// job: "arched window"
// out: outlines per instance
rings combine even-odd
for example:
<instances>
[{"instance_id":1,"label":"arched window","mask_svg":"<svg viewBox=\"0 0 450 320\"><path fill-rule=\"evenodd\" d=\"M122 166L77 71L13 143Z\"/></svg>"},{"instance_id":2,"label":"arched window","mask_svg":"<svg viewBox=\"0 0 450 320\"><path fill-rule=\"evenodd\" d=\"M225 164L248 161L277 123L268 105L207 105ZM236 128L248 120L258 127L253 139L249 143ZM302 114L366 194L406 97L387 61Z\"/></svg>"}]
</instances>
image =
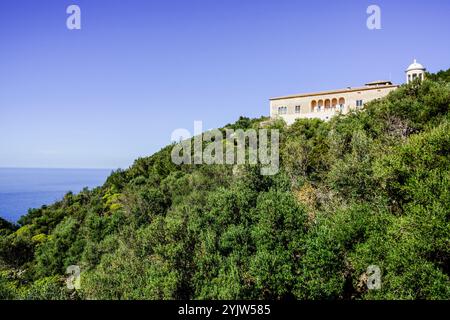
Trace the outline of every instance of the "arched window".
<instances>
[{"instance_id":1,"label":"arched window","mask_svg":"<svg viewBox=\"0 0 450 320\"><path fill-rule=\"evenodd\" d=\"M338 102L336 98L333 98L331 102L332 108L335 109L337 105L337 101Z\"/></svg>"},{"instance_id":2,"label":"arched window","mask_svg":"<svg viewBox=\"0 0 450 320\"><path fill-rule=\"evenodd\" d=\"M325 109L329 109L331 106L331 100L330 99L326 99L325 102Z\"/></svg>"},{"instance_id":3,"label":"arched window","mask_svg":"<svg viewBox=\"0 0 450 320\"><path fill-rule=\"evenodd\" d=\"M318 102L318 106L317 110L320 111L324 110L323 109L323 100L319 100Z\"/></svg>"},{"instance_id":4,"label":"arched window","mask_svg":"<svg viewBox=\"0 0 450 320\"><path fill-rule=\"evenodd\" d=\"M339 110L342 111L344 108L345 103L345 99L342 97L338 99L340 100L338 102L339 106Z\"/></svg>"},{"instance_id":5,"label":"arched window","mask_svg":"<svg viewBox=\"0 0 450 320\"><path fill-rule=\"evenodd\" d=\"M317 103L316 100L312 100L311 103L311 112L314 112L316 107L317 107Z\"/></svg>"}]
</instances>

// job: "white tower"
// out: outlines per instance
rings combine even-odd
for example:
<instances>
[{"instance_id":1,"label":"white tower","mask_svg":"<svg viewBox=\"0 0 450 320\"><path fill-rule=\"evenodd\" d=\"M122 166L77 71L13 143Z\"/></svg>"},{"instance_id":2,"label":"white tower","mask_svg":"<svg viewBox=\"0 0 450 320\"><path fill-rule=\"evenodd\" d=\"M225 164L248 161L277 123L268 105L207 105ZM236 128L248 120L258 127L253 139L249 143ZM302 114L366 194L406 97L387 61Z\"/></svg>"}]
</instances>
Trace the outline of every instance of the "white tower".
<instances>
[{"instance_id":1,"label":"white tower","mask_svg":"<svg viewBox=\"0 0 450 320\"><path fill-rule=\"evenodd\" d=\"M425 77L425 72L426 70L424 66L416 61L414 58L414 62L406 69L406 82L407 84L419 77L420 81L424 79Z\"/></svg>"}]
</instances>

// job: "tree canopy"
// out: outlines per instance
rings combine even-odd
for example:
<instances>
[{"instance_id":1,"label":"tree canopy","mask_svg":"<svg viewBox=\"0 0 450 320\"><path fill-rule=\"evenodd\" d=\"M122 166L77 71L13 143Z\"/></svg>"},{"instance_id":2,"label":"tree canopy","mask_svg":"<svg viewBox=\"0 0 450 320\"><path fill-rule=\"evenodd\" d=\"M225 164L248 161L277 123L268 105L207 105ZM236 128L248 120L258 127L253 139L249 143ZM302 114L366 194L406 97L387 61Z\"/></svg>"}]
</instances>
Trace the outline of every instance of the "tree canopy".
<instances>
[{"instance_id":1,"label":"tree canopy","mask_svg":"<svg viewBox=\"0 0 450 320\"><path fill-rule=\"evenodd\" d=\"M337 116L328 122L302 119L287 127L283 123L242 117L225 128L244 129L266 127L280 129L280 171L274 176L262 176L257 165L176 165L171 162L171 145L149 157L137 159L129 169L113 171L103 186L75 194L69 193L55 204L31 210L15 226L0 218L0 299L365 299L449 299L450 215L450 70L432 74L424 81L404 85L384 98L368 103L363 110ZM82 287L75 291L67 289L64 282L66 268L71 265L81 266ZM368 267L374 265L381 269L381 287L377 290L368 290Z\"/></svg>"}]
</instances>

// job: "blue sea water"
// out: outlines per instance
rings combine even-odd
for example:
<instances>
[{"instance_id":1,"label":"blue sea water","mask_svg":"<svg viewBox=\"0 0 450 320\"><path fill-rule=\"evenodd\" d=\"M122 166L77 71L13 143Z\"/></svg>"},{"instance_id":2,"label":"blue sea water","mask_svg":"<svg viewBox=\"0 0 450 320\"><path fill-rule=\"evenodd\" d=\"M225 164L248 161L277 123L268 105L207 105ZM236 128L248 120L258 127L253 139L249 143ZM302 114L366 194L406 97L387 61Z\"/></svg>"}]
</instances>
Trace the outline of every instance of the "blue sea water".
<instances>
[{"instance_id":1,"label":"blue sea water","mask_svg":"<svg viewBox=\"0 0 450 320\"><path fill-rule=\"evenodd\" d=\"M61 199L67 192L71 191L77 193L85 187L91 188L102 185L111 172L111 169L42 169L20 168L0 168L0 217L12 222L16 222L22 215L26 214L29 208L38 208L42 206L51 204Z\"/></svg>"}]
</instances>

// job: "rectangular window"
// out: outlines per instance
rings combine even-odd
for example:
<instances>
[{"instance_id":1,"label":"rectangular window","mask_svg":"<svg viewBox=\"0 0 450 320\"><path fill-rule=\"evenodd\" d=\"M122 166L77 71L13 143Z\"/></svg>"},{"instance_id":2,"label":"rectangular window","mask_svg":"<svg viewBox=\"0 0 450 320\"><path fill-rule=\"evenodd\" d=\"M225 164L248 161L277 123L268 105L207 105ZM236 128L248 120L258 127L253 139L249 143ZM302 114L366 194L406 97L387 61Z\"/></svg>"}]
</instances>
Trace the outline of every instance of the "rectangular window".
<instances>
[{"instance_id":1,"label":"rectangular window","mask_svg":"<svg viewBox=\"0 0 450 320\"><path fill-rule=\"evenodd\" d=\"M278 114L286 114L287 112L287 107L283 106L282 107L278 107Z\"/></svg>"},{"instance_id":2,"label":"rectangular window","mask_svg":"<svg viewBox=\"0 0 450 320\"><path fill-rule=\"evenodd\" d=\"M363 100L357 100L356 102L356 106L359 107L363 106Z\"/></svg>"},{"instance_id":3,"label":"rectangular window","mask_svg":"<svg viewBox=\"0 0 450 320\"><path fill-rule=\"evenodd\" d=\"M300 113L300 106L295 106L295 113Z\"/></svg>"}]
</instances>

